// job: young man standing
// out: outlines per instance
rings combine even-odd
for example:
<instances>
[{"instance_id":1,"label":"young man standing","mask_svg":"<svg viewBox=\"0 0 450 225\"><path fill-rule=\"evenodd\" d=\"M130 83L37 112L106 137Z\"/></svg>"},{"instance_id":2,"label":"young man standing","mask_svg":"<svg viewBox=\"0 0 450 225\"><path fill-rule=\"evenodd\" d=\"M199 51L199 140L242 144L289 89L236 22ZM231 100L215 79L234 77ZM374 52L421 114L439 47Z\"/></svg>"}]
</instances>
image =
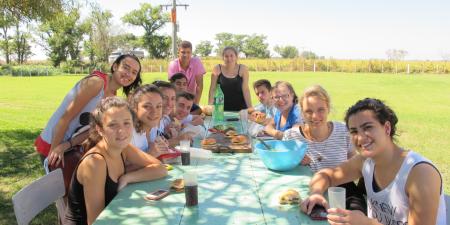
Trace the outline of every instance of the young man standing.
<instances>
[{"instance_id":1,"label":"young man standing","mask_svg":"<svg viewBox=\"0 0 450 225\"><path fill-rule=\"evenodd\" d=\"M195 95L194 103L199 104L203 89L203 76L206 72L204 67L201 61L198 57L192 57L192 44L188 41L182 41L178 47L178 58L174 60L169 64L168 71L168 78L177 73L183 73L187 78L187 91Z\"/></svg>"}]
</instances>

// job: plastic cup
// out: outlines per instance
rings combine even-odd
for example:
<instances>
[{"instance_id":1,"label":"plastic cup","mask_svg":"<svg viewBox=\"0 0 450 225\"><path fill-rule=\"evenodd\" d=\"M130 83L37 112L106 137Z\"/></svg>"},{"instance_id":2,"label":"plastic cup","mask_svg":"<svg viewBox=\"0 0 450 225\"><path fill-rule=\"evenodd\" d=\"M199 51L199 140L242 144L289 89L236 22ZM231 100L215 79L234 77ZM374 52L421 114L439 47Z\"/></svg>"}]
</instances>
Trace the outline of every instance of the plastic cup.
<instances>
[{"instance_id":1,"label":"plastic cup","mask_svg":"<svg viewBox=\"0 0 450 225\"><path fill-rule=\"evenodd\" d=\"M346 192L345 188L339 187L332 187L328 188L328 194L329 204L330 208L335 208L346 209Z\"/></svg>"},{"instance_id":2,"label":"plastic cup","mask_svg":"<svg viewBox=\"0 0 450 225\"><path fill-rule=\"evenodd\" d=\"M197 173L194 171L188 171L190 172L186 172L183 176L185 185L185 192L186 206L194 206L198 205L198 192Z\"/></svg>"},{"instance_id":3,"label":"plastic cup","mask_svg":"<svg viewBox=\"0 0 450 225\"><path fill-rule=\"evenodd\" d=\"M241 124L242 122L243 132L246 133L248 132L248 110L246 109L242 109L244 110L239 111L240 118Z\"/></svg>"},{"instance_id":4,"label":"plastic cup","mask_svg":"<svg viewBox=\"0 0 450 225\"><path fill-rule=\"evenodd\" d=\"M190 165L190 140L181 140L180 143L180 147L181 155L182 165Z\"/></svg>"}]
</instances>

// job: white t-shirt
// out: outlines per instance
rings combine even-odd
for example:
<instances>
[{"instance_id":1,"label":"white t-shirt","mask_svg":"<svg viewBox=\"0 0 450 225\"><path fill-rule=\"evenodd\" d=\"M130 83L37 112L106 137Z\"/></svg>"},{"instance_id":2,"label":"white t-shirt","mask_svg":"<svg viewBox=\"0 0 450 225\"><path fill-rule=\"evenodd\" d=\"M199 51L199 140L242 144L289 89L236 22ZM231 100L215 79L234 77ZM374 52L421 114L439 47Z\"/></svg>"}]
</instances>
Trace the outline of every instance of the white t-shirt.
<instances>
[{"instance_id":1,"label":"white t-shirt","mask_svg":"<svg viewBox=\"0 0 450 225\"><path fill-rule=\"evenodd\" d=\"M363 165L362 172L367 193L368 218L376 218L381 223L385 225L391 224L408 225L409 201L405 191L407 179L412 168L420 162L432 163L429 160L414 152L409 151L393 181L385 188L377 192L374 192L373 185L374 161L370 158L366 159ZM446 214L445 201L443 192L443 188L441 188L441 192L436 225L446 225Z\"/></svg>"},{"instance_id":2,"label":"white t-shirt","mask_svg":"<svg viewBox=\"0 0 450 225\"><path fill-rule=\"evenodd\" d=\"M321 142L311 141L306 139L301 133L299 128L292 128L284 132L283 140L297 139L303 142L307 143L307 150L306 154L311 160L310 167L313 172L316 172L321 169L326 168L333 168L344 162L348 160L348 154L353 151L353 146L350 140L349 134L344 124L340 122L333 122L333 128L331 133L329 137L325 140Z\"/></svg>"},{"instance_id":3,"label":"white t-shirt","mask_svg":"<svg viewBox=\"0 0 450 225\"><path fill-rule=\"evenodd\" d=\"M188 115L180 121L182 125L184 125L192 122L193 118L193 116L194 115L190 114Z\"/></svg>"},{"instance_id":4,"label":"white t-shirt","mask_svg":"<svg viewBox=\"0 0 450 225\"><path fill-rule=\"evenodd\" d=\"M135 131L137 130L133 130L133 134L131 142L131 144L135 146L141 150L145 152L149 152L149 143L153 143L156 139L158 132L158 128L155 127L151 129L149 135L149 139L147 139L147 135L146 132L141 132L139 133Z\"/></svg>"}]
</instances>

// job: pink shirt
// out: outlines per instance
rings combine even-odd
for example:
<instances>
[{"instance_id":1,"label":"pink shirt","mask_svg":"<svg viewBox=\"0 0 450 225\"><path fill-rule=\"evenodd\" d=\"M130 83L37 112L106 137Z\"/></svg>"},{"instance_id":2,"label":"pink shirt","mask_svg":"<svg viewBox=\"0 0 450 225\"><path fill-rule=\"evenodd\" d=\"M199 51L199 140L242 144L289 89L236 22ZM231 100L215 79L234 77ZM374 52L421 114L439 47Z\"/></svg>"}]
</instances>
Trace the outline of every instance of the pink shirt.
<instances>
[{"instance_id":1,"label":"pink shirt","mask_svg":"<svg viewBox=\"0 0 450 225\"><path fill-rule=\"evenodd\" d=\"M188 80L187 83L188 83L187 90L193 94L196 94L196 88L197 86L195 78L197 76L203 76L206 72L204 67L201 61L198 57L192 57L190 61L189 66L187 70L183 70L181 66L178 58L170 62L168 69L168 76L169 78L176 73L180 72L181 73L185 74Z\"/></svg>"}]
</instances>

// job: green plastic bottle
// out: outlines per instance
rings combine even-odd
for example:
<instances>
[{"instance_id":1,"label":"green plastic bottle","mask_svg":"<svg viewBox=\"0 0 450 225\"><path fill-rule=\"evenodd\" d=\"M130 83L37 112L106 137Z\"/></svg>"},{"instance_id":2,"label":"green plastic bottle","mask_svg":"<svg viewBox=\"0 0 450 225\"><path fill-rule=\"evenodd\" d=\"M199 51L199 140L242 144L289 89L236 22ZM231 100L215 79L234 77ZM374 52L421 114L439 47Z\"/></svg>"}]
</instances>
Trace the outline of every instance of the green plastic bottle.
<instances>
[{"instance_id":1,"label":"green plastic bottle","mask_svg":"<svg viewBox=\"0 0 450 225\"><path fill-rule=\"evenodd\" d=\"M220 87L220 84L217 84L214 97L214 104L213 121L216 123L220 123L224 121L224 95Z\"/></svg>"}]
</instances>

